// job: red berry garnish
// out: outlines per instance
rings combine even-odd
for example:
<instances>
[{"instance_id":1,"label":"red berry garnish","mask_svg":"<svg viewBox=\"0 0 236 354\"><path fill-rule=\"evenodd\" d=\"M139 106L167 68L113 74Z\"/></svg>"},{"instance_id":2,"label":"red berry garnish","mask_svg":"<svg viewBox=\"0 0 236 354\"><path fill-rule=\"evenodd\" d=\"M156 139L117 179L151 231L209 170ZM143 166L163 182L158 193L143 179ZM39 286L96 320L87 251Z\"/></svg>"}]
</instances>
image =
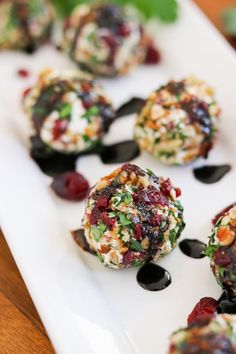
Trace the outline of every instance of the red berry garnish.
<instances>
[{"instance_id":1,"label":"red berry garnish","mask_svg":"<svg viewBox=\"0 0 236 354\"><path fill-rule=\"evenodd\" d=\"M142 225L140 224L136 224L135 229L135 238L139 241L143 240L142 239Z\"/></svg>"},{"instance_id":2,"label":"red berry garnish","mask_svg":"<svg viewBox=\"0 0 236 354\"><path fill-rule=\"evenodd\" d=\"M170 192L173 187L171 182L169 178L167 179L161 184L161 188L164 194L166 195L170 195Z\"/></svg>"},{"instance_id":3,"label":"red berry garnish","mask_svg":"<svg viewBox=\"0 0 236 354\"><path fill-rule=\"evenodd\" d=\"M208 297L204 297L197 303L192 311L188 317L188 325L190 325L197 322L211 319L214 315L216 311L218 304L217 300L213 299L215 298Z\"/></svg>"},{"instance_id":4,"label":"red berry garnish","mask_svg":"<svg viewBox=\"0 0 236 354\"><path fill-rule=\"evenodd\" d=\"M28 95L31 90L30 86L29 88L27 88L23 91L22 96L23 99Z\"/></svg>"},{"instance_id":5,"label":"red berry garnish","mask_svg":"<svg viewBox=\"0 0 236 354\"><path fill-rule=\"evenodd\" d=\"M108 203L109 203L108 197L104 196L102 196L98 198L97 201L97 207L100 209L106 208L108 207Z\"/></svg>"},{"instance_id":6,"label":"red berry garnish","mask_svg":"<svg viewBox=\"0 0 236 354\"><path fill-rule=\"evenodd\" d=\"M53 139L56 140L63 134L64 134L66 130L68 125L68 121L66 120L57 119L54 124L52 131Z\"/></svg>"},{"instance_id":7,"label":"red berry garnish","mask_svg":"<svg viewBox=\"0 0 236 354\"><path fill-rule=\"evenodd\" d=\"M89 189L89 184L87 180L79 173L75 172L67 172L62 174L55 177L51 185L52 188L57 195L62 198L68 200L75 201L79 201L83 200L87 196Z\"/></svg>"},{"instance_id":8,"label":"red berry garnish","mask_svg":"<svg viewBox=\"0 0 236 354\"><path fill-rule=\"evenodd\" d=\"M226 250L227 249L220 248L215 252L214 259L215 263L220 266L223 267L225 267L229 265L232 261L231 257L229 255Z\"/></svg>"},{"instance_id":9,"label":"red berry garnish","mask_svg":"<svg viewBox=\"0 0 236 354\"><path fill-rule=\"evenodd\" d=\"M26 69L22 69L24 68L20 69L17 71L18 76L24 78L26 78L30 76L30 72Z\"/></svg>"},{"instance_id":10,"label":"red berry garnish","mask_svg":"<svg viewBox=\"0 0 236 354\"><path fill-rule=\"evenodd\" d=\"M153 43L152 43L147 47L146 51L146 55L145 62L147 64L156 64L160 62L161 58L160 53L157 49Z\"/></svg>"},{"instance_id":11,"label":"red berry garnish","mask_svg":"<svg viewBox=\"0 0 236 354\"><path fill-rule=\"evenodd\" d=\"M116 219L115 218L111 218L109 217L107 212L102 212L101 214L101 218L103 222L107 225L110 230L112 229L116 222Z\"/></svg>"},{"instance_id":12,"label":"red berry garnish","mask_svg":"<svg viewBox=\"0 0 236 354\"><path fill-rule=\"evenodd\" d=\"M236 203L232 203L232 204L225 208L215 216L212 220L212 224L215 225L215 224L218 220L218 219L226 214L230 209L236 205Z\"/></svg>"},{"instance_id":13,"label":"red berry garnish","mask_svg":"<svg viewBox=\"0 0 236 354\"><path fill-rule=\"evenodd\" d=\"M117 30L117 34L122 37L126 37L130 35L130 27L129 25L125 23L121 23L118 28Z\"/></svg>"},{"instance_id":14,"label":"red berry garnish","mask_svg":"<svg viewBox=\"0 0 236 354\"><path fill-rule=\"evenodd\" d=\"M133 261L135 258L135 256L133 252L129 251L128 251L124 254L123 259L123 263L126 267L127 266L131 265Z\"/></svg>"},{"instance_id":15,"label":"red berry garnish","mask_svg":"<svg viewBox=\"0 0 236 354\"><path fill-rule=\"evenodd\" d=\"M180 188L175 188L176 196L177 197L181 196L182 193Z\"/></svg>"}]
</instances>

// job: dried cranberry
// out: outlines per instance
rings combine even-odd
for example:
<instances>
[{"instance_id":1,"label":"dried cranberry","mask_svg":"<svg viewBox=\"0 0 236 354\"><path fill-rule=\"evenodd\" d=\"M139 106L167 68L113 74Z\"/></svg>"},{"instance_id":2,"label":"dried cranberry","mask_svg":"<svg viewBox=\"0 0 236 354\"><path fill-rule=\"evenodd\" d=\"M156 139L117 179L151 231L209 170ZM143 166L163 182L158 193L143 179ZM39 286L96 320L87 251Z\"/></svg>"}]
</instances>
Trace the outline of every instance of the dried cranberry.
<instances>
[{"instance_id":1,"label":"dried cranberry","mask_svg":"<svg viewBox=\"0 0 236 354\"><path fill-rule=\"evenodd\" d=\"M106 212L102 212L101 214L101 218L103 222L107 225L110 230L112 229L116 222L116 219L114 218L109 218L108 213Z\"/></svg>"},{"instance_id":2,"label":"dried cranberry","mask_svg":"<svg viewBox=\"0 0 236 354\"><path fill-rule=\"evenodd\" d=\"M145 63L148 64L156 64L160 62L161 58L160 53L157 49L153 43L152 43L147 47L146 52Z\"/></svg>"},{"instance_id":3,"label":"dried cranberry","mask_svg":"<svg viewBox=\"0 0 236 354\"><path fill-rule=\"evenodd\" d=\"M213 225L217 222L219 218L225 215L230 209L236 205L236 203L234 203L225 208L215 216L212 220Z\"/></svg>"},{"instance_id":4,"label":"dried cranberry","mask_svg":"<svg viewBox=\"0 0 236 354\"><path fill-rule=\"evenodd\" d=\"M23 91L22 95L23 99L28 95L31 90L30 86L29 88L27 88Z\"/></svg>"},{"instance_id":5,"label":"dried cranberry","mask_svg":"<svg viewBox=\"0 0 236 354\"><path fill-rule=\"evenodd\" d=\"M108 197L104 196L102 196L97 199L97 204L96 204L99 209L107 208L108 207L108 203L109 203Z\"/></svg>"},{"instance_id":6,"label":"dried cranberry","mask_svg":"<svg viewBox=\"0 0 236 354\"><path fill-rule=\"evenodd\" d=\"M126 37L130 35L130 26L126 23L125 22L121 23L118 27L117 32L118 35L122 37Z\"/></svg>"},{"instance_id":7,"label":"dried cranberry","mask_svg":"<svg viewBox=\"0 0 236 354\"><path fill-rule=\"evenodd\" d=\"M135 227L135 238L139 241L143 240L142 239L142 225L140 224L136 224Z\"/></svg>"},{"instance_id":8,"label":"dried cranberry","mask_svg":"<svg viewBox=\"0 0 236 354\"><path fill-rule=\"evenodd\" d=\"M180 188L175 188L176 196L177 197L181 196L182 193Z\"/></svg>"},{"instance_id":9,"label":"dried cranberry","mask_svg":"<svg viewBox=\"0 0 236 354\"><path fill-rule=\"evenodd\" d=\"M24 78L26 78L30 76L30 74L29 70L25 69L21 68L23 69L19 69L17 72L18 76Z\"/></svg>"},{"instance_id":10,"label":"dried cranberry","mask_svg":"<svg viewBox=\"0 0 236 354\"><path fill-rule=\"evenodd\" d=\"M165 195L169 195L171 190L173 187L171 182L169 178L167 179L161 184L161 188L162 190Z\"/></svg>"},{"instance_id":11,"label":"dried cranberry","mask_svg":"<svg viewBox=\"0 0 236 354\"><path fill-rule=\"evenodd\" d=\"M215 313L218 305L218 303L214 298L208 297L204 297L197 303L192 311L188 317L188 325L190 325L196 322L207 320L211 319Z\"/></svg>"},{"instance_id":12,"label":"dried cranberry","mask_svg":"<svg viewBox=\"0 0 236 354\"><path fill-rule=\"evenodd\" d=\"M152 216L150 220L150 224L153 226L157 226L161 224L162 220L162 216L158 214L156 214Z\"/></svg>"},{"instance_id":13,"label":"dried cranberry","mask_svg":"<svg viewBox=\"0 0 236 354\"><path fill-rule=\"evenodd\" d=\"M127 266L131 265L133 261L135 258L135 256L133 252L129 251L128 251L124 254L123 259L123 263L126 267Z\"/></svg>"},{"instance_id":14,"label":"dried cranberry","mask_svg":"<svg viewBox=\"0 0 236 354\"><path fill-rule=\"evenodd\" d=\"M66 120L57 119L54 124L52 131L53 138L54 140L58 139L61 135L65 133L66 130L68 125L68 121Z\"/></svg>"},{"instance_id":15,"label":"dried cranberry","mask_svg":"<svg viewBox=\"0 0 236 354\"><path fill-rule=\"evenodd\" d=\"M87 195L89 190L89 184L87 180L79 173L75 172L66 172L66 173L56 176L53 181L51 185L52 188L56 194L60 197L64 199L70 200L77 201L83 200Z\"/></svg>"},{"instance_id":16,"label":"dried cranberry","mask_svg":"<svg viewBox=\"0 0 236 354\"><path fill-rule=\"evenodd\" d=\"M161 192L156 189L155 187L151 186L149 186L147 190L148 201L146 202L153 204L157 204L164 205L162 206L168 205L168 200L166 196Z\"/></svg>"},{"instance_id":17,"label":"dried cranberry","mask_svg":"<svg viewBox=\"0 0 236 354\"><path fill-rule=\"evenodd\" d=\"M89 216L89 221L91 225L97 225L98 222L101 217L101 213L99 209L96 207L94 207L94 208L91 212Z\"/></svg>"},{"instance_id":18,"label":"dried cranberry","mask_svg":"<svg viewBox=\"0 0 236 354\"><path fill-rule=\"evenodd\" d=\"M227 255L226 249L220 248L215 252L214 259L215 263L220 266L225 267L229 265L232 261L228 253Z\"/></svg>"}]
</instances>

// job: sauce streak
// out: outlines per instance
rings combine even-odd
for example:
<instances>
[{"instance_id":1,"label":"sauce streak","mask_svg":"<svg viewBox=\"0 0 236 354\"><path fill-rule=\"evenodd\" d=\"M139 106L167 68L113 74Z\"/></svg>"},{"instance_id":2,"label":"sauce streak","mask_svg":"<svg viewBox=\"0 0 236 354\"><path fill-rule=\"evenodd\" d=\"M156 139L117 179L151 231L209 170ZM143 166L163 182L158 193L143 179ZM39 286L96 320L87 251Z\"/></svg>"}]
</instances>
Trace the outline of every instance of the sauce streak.
<instances>
[{"instance_id":1,"label":"sauce streak","mask_svg":"<svg viewBox=\"0 0 236 354\"><path fill-rule=\"evenodd\" d=\"M219 181L231 170L231 166L228 164L224 164L226 165L214 165L204 166L199 168L195 168L193 171L195 178L203 183L208 184L210 184L215 183Z\"/></svg>"},{"instance_id":2,"label":"sauce streak","mask_svg":"<svg viewBox=\"0 0 236 354\"><path fill-rule=\"evenodd\" d=\"M123 104L117 109L116 114L116 118L121 118L128 115L138 113L143 107L146 101L146 100L141 98L135 97L133 97L128 101Z\"/></svg>"},{"instance_id":3,"label":"sauce streak","mask_svg":"<svg viewBox=\"0 0 236 354\"><path fill-rule=\"evenodd\" d=\"M140 152L138 145L134 140L128 140L130 141L126 141L111 145L103 146L99 154L103 163L105 164L109 164L122 163L128 162L139 156Z\"/></svg>"},{"instance_id":4,"label":"sauce streak","mask_svg":"<svg viewBox=\"0 0 236 354\"><path fill-rule=\"evenodd\" d=\"M179 247L180 249L186 256L197 259L204 258L205 256L203 253L206 247L206 244L196 239L185 239L179 243Z\"/></svg>"},{"instance_id":5,"label":"sauce streak","mask_svg":"<svg viewBox=\"0 0 236 354\"><path fill-rule=\"evenodd\" d=\"M137 274L137 281L140 286L145 289L151 291L159 291L164 289L170 285L171 283L171 277L168 271L161 267L155 264L151 263L146 264L140 268Z\"/></svg>"},{"instance_id":6,"label":"sauce streak","mask_svg":"<svg viewBox=\"0 0 236 354\"><path fill-rule=\"evenodd\" d=\"M236 314L236 297L229 294L225 289L218 301L219 304L217 308L217 312L220 313Z\"/></svg>"},{"instance_id":7,"label":"sauce streak","mask_svg":"<svg viewBox=\"0 0 236 354\"><path fill-rule=\"evenodd\" d=\"M97 255L96 254L90 247L84 235L84 231L83 229L80 229L76 230L71 232L71 233L75 241L81 249L93 255Z\"/></svg>"}]
</instances>

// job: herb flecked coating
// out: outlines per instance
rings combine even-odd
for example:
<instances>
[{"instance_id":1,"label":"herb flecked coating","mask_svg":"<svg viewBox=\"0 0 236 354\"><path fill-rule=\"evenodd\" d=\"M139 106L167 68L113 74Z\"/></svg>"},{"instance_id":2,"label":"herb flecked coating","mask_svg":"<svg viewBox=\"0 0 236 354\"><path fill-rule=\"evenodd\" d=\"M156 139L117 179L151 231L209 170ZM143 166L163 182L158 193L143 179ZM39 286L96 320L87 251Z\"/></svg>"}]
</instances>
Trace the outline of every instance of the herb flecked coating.
<instances>
[{"instance_id":1,"label":"herb flecked coating","mask_svg":"<svg viewBox=\"0 0 236 354\"><path fill-rule=\"evenodd\" d=\"M174 188L170 180L155 176L150 170L146 171L135 165L131 164L125 164L107 176L103 177L95 186L91 191L87 203L83 223L85 236L92 250L94 250L101 261L105 265L117 269L134 266L138 266L150 260L157 260L170 252L176 245L177 240L181 233L184 227L183 214L183 209L180 203L177 199L181 193L178 188Z\"/></svg>"}]
</instances>

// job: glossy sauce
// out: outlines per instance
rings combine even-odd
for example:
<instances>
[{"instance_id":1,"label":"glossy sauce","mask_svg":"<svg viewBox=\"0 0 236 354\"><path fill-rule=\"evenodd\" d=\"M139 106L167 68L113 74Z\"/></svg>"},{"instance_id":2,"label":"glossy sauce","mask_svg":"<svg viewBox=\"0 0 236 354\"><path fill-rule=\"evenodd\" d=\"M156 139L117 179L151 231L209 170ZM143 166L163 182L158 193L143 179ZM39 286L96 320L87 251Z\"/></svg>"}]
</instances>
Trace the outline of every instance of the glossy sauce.
<instances>
[{"instance_id":1,"label":"glossy sauce","mask_svg":"<svg viewBox=\"0 0 236 354\"><path fill-rule=\"evenodd\" d=\"M179 243L179 247L180 249L186 256L197 259L204 258L205 256L203 253L206 247L206 244L196 239L185 239Z\"/></svg>"},{"instance_id":2,"label":"glossy sauce","mask_svg":"<svg viewBox=\"0 0 236 354\"><path fill-rule=\"evenodd\" d=\"M218 313L225 313L232 314L236 314L236 297L231 295L227 291L223 291L222 295L221 296L218 301L219 303L217 310Z\"/></svg>"},{"instance_id":3,"label":"glossy sauce","mask_svg":"<svg viewBox=\"0 0 236 354\"><path fill-rule=\"evenodd\" d=\"M80 229L76 230L71 232L71 233L74 239L80 248L85 251L93 255L97 255L96 254L90 247L86 239L84 234L84 230L83 229Z\"/></svg>"},{"instance_id":4,"label":"glossy sauce","mask_svg":"<svg viewBox=\"0 0 236 354\"><path fill-rule=\"evenodd\" d=\"M231 166L228 164L224 164L226 165L214 165L204 166L199 168L195 168L193 171L195 178L203 183L208 184L210 184L215 183L219 181L231 170Z\"/></svg>"},{"instance_id":5,"label":"glossy sauce","mask_svg":"<svg viewBox=\"0 0 236 354\"><path fill-rule=\"evenodd\" d=\"M171 283L171 277L168 271L161 267L155 264L151 263L147 263L140 268L137 274L137 281L140 286L145 289L151 291L159 291L164 289L170 285Z\"/></svg>"},{"instance_id":6,"label":"glossy sauce","mask_svg":"<svg viewBox=\"0 0 236 354\"><path fill-rule=\"evenodd\" d=\"M128 162L139 156L140 152L139 148L136 142L132 140L121 142L116 144L108 145L99 145L98 147L91 151L78 154L65 154L57 152L51 151L47 152L44 143L31 139L32 143L31 156L38 165L42 171L46 174L50 176L54 176L65 172L72 171L76 171L76 162L79 157L83 155L96 154L100 156L103 163L108 164L123 163Z\"/></svg>"},{"instance_id":7,"label":"glossy sauce","mask_svg":"<svg viewBox=\"0 0 236 354\"><path fill-rule=\"evenodd\" d=\"M116 118L121 118L125 116L137 113L141 110L144 105L146 101L146 100L137 97L133 97L128 101L123 104L117 109L116 114Z\"/></svg>"}]
</instances>

